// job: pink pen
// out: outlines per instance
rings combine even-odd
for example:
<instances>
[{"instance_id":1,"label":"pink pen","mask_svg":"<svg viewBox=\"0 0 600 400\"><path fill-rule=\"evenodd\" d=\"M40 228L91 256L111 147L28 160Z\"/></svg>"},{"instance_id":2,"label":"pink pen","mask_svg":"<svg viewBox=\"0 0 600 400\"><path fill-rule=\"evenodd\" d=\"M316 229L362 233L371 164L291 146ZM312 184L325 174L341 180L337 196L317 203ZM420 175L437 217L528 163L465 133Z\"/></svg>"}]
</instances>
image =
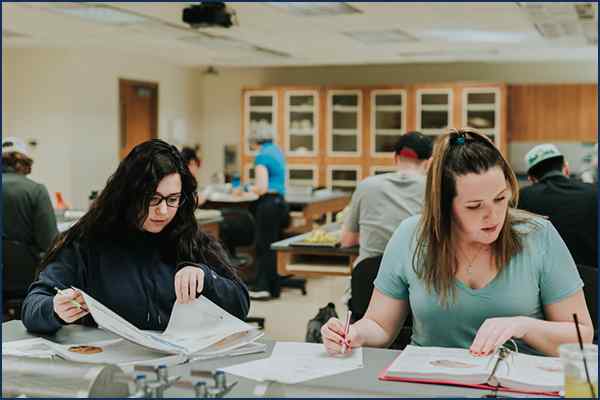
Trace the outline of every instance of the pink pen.
<instances>
[{"instance_id":1,"label":"pink pen","mask_svg":"<svg viewBox=\"0 0 600 400\"><path fill-rule=\"evenodd\" d=\"M342 353L343 355L346 351L346 350L349 345L347 341L347 337L349 332L350 322L352 312L349 309L346 316L346 318L344 332L344 337L342 345Z\"/></svg>"}]
</instances>

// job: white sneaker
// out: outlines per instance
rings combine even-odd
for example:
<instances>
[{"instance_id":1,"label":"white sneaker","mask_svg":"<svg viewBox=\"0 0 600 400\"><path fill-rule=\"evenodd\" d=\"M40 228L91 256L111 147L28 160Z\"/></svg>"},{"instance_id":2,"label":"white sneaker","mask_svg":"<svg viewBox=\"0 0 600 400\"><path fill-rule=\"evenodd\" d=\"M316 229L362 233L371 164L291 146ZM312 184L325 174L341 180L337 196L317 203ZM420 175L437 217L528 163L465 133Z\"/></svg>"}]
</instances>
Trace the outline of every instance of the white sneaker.
<instances>
[{"instance_id":1,"label":"white sneaker","mask_svg":"<svg viewBox=\"0 0 600 400\"><path fill-rule=\"evenodd\" d=\"M256 291L249 290L249 295L251 299L258 300L270 298L271 296L270 292L266 290L262 290Z\"/></svg>"}]
</instances>

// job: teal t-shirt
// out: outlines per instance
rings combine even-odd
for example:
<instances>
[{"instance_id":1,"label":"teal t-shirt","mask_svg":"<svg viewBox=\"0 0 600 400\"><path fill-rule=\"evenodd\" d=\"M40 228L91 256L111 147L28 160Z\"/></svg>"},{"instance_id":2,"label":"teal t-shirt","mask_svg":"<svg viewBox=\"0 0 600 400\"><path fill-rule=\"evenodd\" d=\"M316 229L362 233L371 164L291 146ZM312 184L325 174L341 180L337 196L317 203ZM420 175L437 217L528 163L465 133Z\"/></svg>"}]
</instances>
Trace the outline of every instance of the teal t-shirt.
<instances>
[{"instance_id":1,"label":"teal t-shirt","mask_svg":"<svg viewBox=\"0 0 600 400\"><path fill-rule=\"evenodd\" d=\"M286 195L285 184L286 162L283 154L279 148L273 143L264 143L261 147L255 159L255 166L262 165L267 169L268 175L268 191L278 193L282 195Z\"/></svg>"},{"instance_id":2,"label":"teal t-shirt","mask_svg":"<svg viewBox=\"0 0 600 400\"><path fill-rule=\"evenodd\" d=\"M395 299L408 300L413 314L413 332L411 341L412 345L469 348L481 324L488 318L497 317L526 316L544 320L543 306L557 302L573 294L583 286L574 261L568 249L556 230L548 220L536 217L533 222L517 225L515 229L525 233L523 240L523 251L512 258L508 264L488 285L480 289L473 289L456 279L454 300L450 299L446 308L442 306L436 293L427 291L425 285L417 276L412 265L412 255L416 246L416 230L421 215L416 215L403 221L388 242L374 286L385 295ZM532 354L540 354L519 340L519 351Z\"/></svg>"}]
</instances>

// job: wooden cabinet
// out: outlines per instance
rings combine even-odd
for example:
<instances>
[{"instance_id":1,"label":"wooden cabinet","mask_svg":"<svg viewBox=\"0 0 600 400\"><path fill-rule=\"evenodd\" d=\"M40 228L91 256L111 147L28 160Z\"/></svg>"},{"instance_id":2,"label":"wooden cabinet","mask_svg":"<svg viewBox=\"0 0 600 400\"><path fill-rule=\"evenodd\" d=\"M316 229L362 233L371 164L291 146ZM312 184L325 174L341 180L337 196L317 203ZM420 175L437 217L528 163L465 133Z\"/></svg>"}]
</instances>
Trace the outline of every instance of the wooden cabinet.
<instances>
[{"instance_id":1,"label":"wooden cabinet","mask_svg":"<svg viewBox=\"0 0 600 400\"><path fill-rule=\"evenodd\" d=\"M254 156L247 144L247 135L254 129L273 129L277 143L285 153L288 165L287 184L295 186L323 186L352 193L359 181L367 176L395 170L393 163L393 148L400 135L415 130L437 137L448 127L472 126L482 130L493 139L502 151L506 151L506 85L496 83L469 83L455 82L444 84L404 85L369 87L321 87L309 86L249 88L243 90L242 143L242 167L244 182L252 181Z\"/></svg>"},{"instance_id":2,"label":"wooden cabinet","mask_svg":"<svg viewBox=\"0 0 600 400\"><path fill-rule=\"evenodd\" d=\"M514 141L571 141L596 142L598 133L597 120L597 84L547 84L545 85L511 85L508 90L509 108L509 140Z\"/></svg>"}]
</instances>

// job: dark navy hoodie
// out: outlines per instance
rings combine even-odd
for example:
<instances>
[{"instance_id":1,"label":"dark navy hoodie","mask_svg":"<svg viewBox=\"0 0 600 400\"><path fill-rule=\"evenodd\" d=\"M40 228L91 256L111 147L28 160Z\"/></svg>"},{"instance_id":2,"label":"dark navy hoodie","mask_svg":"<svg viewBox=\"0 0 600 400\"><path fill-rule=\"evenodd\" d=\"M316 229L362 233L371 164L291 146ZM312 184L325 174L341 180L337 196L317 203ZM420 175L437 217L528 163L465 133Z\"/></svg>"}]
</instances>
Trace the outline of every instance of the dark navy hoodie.
<instances>
[{"instance_id":1,"label":"dark navy hoodie","mask_svg":"<svg viewBox=\"0 0 600 400\"><path fill-rule=\"evenodd\" d=\"M31 285L22 307L22 321L27 329L32 332L48 334L54 333L65 324L53 310L54 286L63 289L73 286L82 290L140 329L149 330L165 330L176 298L174 286L174 276L179 269L191 265L204 271L204 287L201 294L238 318L245 319L249 308L249 298L247 288L221 265L207 265L200 260L191 260L177 263L168 261L161 246L161 235L138 231L127 235L118 235L110 239L87 241L75 241L61 250L55 259L41 272L38 280ZM97 325L88 314L75 323L91 326Z\"/></svg>"}]
</instances>

